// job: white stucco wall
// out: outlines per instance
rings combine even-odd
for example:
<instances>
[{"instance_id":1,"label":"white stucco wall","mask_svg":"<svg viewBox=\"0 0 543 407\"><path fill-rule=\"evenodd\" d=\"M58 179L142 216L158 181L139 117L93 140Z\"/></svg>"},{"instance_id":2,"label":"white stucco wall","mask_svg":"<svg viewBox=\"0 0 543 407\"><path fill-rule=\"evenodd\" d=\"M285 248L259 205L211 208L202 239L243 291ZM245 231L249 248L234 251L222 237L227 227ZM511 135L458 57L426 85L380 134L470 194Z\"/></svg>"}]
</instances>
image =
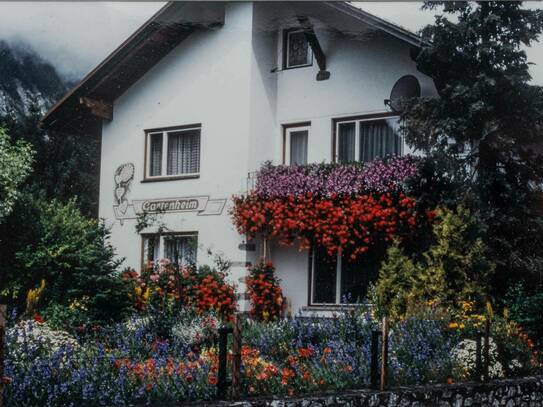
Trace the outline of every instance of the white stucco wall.
<instances>
[{"instance_id":1,"label":"white stucco wall","mask_svg":"<svg viewBox=\"0 0 543 407\"><path fill-rule=\"evenodd\" d=\"M388 97L396 80L407 73L417 76L423 86L423 92L432 92L431 82L417 71L409 56L409 46L389 36L376 35L369 41L350 39L321 25L317 34L327 58L327 69L332 73L329 80L317 82L315 78L318 71L316 59L311 67L282 70L280 33L285 26L280 16L285 10L272 3L227 3L224 26L213 31L198 30L187 38L114 103L114 120L103 125L100 198L100 214L112 227L112 242L120 255L126 258L125 265L138 269L141 261L141 238L135 231L135 220L114 221L114 172L119 165L128 162L135 164L135 176L127 196L129 200L209 195L211 199L227 198L245 191L247 173L258 169L265 160L280 163L282 147L282 124L311 121L308 150L309 162L331 161L332 118L387 111L382 100ZM143 183L145 129L183 125L202 123L200 178ZM170 230L178 232L198 231L199 244L198 263L210 263L205 251L210 248L234 262L255 261L259 253L240 251L238 245L244 240L234 229L226 210L219 216L198 216L194 212L163 215L163 221ZM308 279L307 272L307 251L298 252L296 248L272 247L272 259L276 265L286 295L291 300L294 311L307 304ZM245 268L239 266L232 268L232 279L244 290L238 278L245 274Z\"/></svg>"},{"instance_id":2,"label":"white stucco wall","mask_svg":"<svg viewBox=\"0 0 543 407\"><path fill-rule=\"evenodd\" d=\"M113 220L114 186L113 174L118 165L127 162L134 163L136 172L128 196L128 200L208 195L212 198L227 198L246 189L246 181L249 132L248 113L250 106L250 83L247 79L251 73L252 5L247 2L227 5L224 28L216 31L200 31L192 34L114 103L114 120L103 125L101 171L100 215L112 225L112 242L121 256L126 257L126 266L139 268L141 256L141 239L135 230L135 220L125 220L123 227ZM200 178L160 182L142 183L144 168L144 129L188 124L202 123ZM166 214L163 220L172 231L199 231L198 262L209 262L204 252L209 246L234 261L245 261L245 254L237 248L241 238L234 229L225 210L221 216L197 216L195 212Z\"/></svg>"}]
</instances>

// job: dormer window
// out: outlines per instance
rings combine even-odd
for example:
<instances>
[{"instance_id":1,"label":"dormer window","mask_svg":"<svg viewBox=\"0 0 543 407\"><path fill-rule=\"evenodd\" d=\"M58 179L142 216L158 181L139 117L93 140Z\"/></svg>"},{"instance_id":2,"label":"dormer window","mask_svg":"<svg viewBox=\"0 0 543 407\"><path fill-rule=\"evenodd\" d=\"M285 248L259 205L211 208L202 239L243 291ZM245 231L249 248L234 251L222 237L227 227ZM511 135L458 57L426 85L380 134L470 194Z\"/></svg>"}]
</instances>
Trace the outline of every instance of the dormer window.
<instances>
[{"instance_id":1,"label":"dormer window","mask_svg":"<svg viewBox=\"0 0 543 407\"><path fill-rule=\"evenodd\" d=\"M284 47L283 51L284 59L284 69L287 69L311 66L313 62L313 56L311 48L302 29L290 29L284 31L283 35L284 39Z\"/></svg>"}]
</instances>

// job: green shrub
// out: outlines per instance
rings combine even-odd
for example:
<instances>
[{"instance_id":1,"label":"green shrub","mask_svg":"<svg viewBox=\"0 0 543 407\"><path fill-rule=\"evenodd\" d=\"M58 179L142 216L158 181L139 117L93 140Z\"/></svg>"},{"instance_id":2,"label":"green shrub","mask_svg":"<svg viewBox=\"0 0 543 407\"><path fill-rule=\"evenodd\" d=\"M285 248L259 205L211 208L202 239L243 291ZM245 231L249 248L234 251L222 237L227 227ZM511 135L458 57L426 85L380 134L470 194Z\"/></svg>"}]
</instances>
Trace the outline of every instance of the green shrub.
<instances>
[{"instance_id":1,"label":"green shrub","mask_svg":"<svg viewBox=\"0 0 543 407\"><path fill-rule=\"evenodd\" d=\"M45 280L45 287L35 311L42 311L53 303L67 307L75 301L84 303L86 316L94 323L100 323L119 320L130 310L129 287L121 278L118 268L122 260L116 258L114 249L109 242L109 232L103 223L83 216L73 200L65 204L56 200L48 201L38 195L26 193L18 211L20 218L19 229L29 229L21 231L15 230L17 243L6 247L7 251L0 256L11 267L3 266L2 275L8 277L1 284L3 293L15 300L21 310L24 309L27 293Z\"/></svg>"},{"instance_id":2,"label":"green shrub","mask_svg":"<svg viewBox=\"0 0 543 407\"><path fill-rule=\"evenodd\" d=\"M435 301L457 309L462 301L474 301L480 305L484 303L488 290L488 282L494 267L493 263L486 258L486 248L478 234L478 224L476 218L466 209L460 207L455 211L439 209L433 229L435 244L416 258L407 256L397 242L388 250L386 259L381 266L379 279L376 288L378 305L394 318L405 315L410 305L416 302Z\"/></svg>"},{"instance_id":3,"label":"green shrub","mask_svg":"<svg viewBox=\"0 0 543 407\"><path fill-rule=\"evenodd\" d=\"M523 284L518 284L509 289L505 299L505 305L509 310L511 319L518 323L529 336L534 340L535 344L540 351L543 350L543 292L536 292L532 294L528 293Z\"/></svg>"}]
</instances>

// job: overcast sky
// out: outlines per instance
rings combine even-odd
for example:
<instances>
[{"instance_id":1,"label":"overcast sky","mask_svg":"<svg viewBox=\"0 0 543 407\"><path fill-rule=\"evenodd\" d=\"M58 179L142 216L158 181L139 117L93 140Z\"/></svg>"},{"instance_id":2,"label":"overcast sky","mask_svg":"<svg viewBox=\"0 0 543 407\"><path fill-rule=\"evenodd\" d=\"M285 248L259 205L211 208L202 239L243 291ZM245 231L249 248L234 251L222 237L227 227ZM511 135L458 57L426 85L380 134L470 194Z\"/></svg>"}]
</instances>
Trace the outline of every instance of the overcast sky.
<instances>
[{"instance_id":1,"label":"overcast sky","mask_svg":"<svg viewBox=\"0 0 543 407\"><path fill-rule=\"evenodd\" d=\"M0 7L0 39L31 45L43 57L53 63L60 72L71 79L79 79L94 67L165 3L159 2L88 2L80 3L60 2L56 3L24 2L1 2ZM414 31L433 21L433 11L420 11L421 2L363 2L356 5L370 12ZM530 61L536 64L532 69L534 82L543 85L543 42L529 49L528 54ZM527 4L533 8L540 6L535 2Z\"/></svg>"}]
</instances>

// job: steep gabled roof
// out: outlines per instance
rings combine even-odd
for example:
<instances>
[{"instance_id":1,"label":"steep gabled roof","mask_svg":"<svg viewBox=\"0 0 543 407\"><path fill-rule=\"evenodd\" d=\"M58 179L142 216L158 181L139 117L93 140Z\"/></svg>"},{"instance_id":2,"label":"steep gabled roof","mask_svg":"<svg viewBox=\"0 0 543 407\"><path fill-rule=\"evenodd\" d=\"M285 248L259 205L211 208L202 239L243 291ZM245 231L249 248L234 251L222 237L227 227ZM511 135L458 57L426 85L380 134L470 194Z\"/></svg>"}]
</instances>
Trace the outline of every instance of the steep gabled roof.
<instances>
[{"instance_id":1,"label":"steep gabled roof","mask_svg":"<svg viewBox=\"0 0 543 407\"><path fill-rule=\"evenodd\" d=\"M333 8L353 17L370 26L377 30L383 31L413 46L418 47L424 44L421 37L405 28L369 13L359 8L354 6L348 2L341 2L333 1L331 2L326 2L326 6Z\"/></svg>"},{"instance_id":2,"label":"steep gabled roof","mask_svg":"<svg viewBox=\"0 0 543 407\"><path fill-rule=\"evenodd\" d=\"M61 127L65 131L78 133L83 131L98 119L90 114L88 108L82 102L82 97L106 105L110 104L138 80L167 54L195 30L202 27L213 29L221 26L224 22L224 4L219 2L169 2L156 13L63 97L46 113L42 120L42 125L46 127Z\"/></svg>"},{"instance_id":3,"label":"steep gabled roof","mask_svg":"<svg viewBox=\"0 0 543 407\"><path fill-rule=\"evenodd\" d=\"M195 30L199 28L214 29L224 24L224 11L225 3L219 2L171 2L164 6L53 106L42 118L42 126L59 129L66 132L83 133L90 128L97 128L103 119L111 116L113 102L157 63ZM405 29L364 11L346 2L332 2L317 3L332 12L349 17L355 25L360 23L373 29L385 32L413 46L419 47L422 43L420 37ZM299 2L296 8L307 6L308 2Z\"/></svg>"}]
</instances>

